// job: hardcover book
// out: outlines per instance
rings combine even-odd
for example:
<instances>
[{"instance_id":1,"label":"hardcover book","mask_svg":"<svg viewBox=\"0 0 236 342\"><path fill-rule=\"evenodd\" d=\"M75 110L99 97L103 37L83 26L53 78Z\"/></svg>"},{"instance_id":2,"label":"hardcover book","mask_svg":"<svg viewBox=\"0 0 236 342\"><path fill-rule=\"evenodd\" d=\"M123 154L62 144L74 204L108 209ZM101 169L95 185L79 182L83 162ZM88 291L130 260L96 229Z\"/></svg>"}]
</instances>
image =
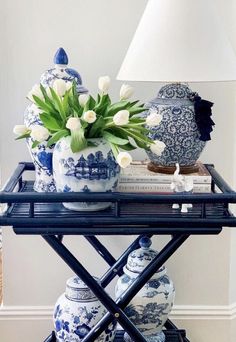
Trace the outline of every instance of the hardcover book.
<instances>
[{"instance_id":1,"label":"hardcover book","mask_svg":"<svg viewBox=\"0 0 236 342\"><path fill-rule=\"evenodd\" d=\"M169 174L157 173L150 171L147 168L148 161L133 161L130 166L122 170L120 177L120 183L142 183L149 184L147 183L158 184L162 184L162 185L166 184L166 186L172 182L173 175ZM212 180L211 176L204 164L199 161L197 163L199 167L199 171L197 173L193 173L184 175L186 177L192 177L194 184L202 184L209 185L209 189Z\"/></svg>"},{"instance_id":2,"label":"hardcover book","mask_svg":"<svg viewBox=\"0 0 236 342\"><path fill-rule=\"evenodd\" d=\"M120 182L118 186L117 191L122 192L146 193L173 193L173 191L168 183L157 183L129 182ZM196 193L210 193L211 191L211 184L204 183L198 184L195 183L193 187L193 192Z\"/></svg>"}]
</instances>

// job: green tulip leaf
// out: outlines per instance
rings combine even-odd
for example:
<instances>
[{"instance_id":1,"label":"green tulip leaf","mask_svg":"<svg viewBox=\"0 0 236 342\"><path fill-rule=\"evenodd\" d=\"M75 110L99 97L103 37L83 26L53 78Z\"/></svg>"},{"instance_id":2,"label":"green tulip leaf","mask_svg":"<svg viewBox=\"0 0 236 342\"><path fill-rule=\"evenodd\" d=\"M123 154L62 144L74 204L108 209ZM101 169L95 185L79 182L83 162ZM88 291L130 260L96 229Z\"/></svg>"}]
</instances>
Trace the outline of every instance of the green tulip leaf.
<instances>
[{"instance_id":1,"label":"green tulip leaf","mask_svg":"<svg viewBox=\"0 0 236 342\"><path fill-rule=\"evenodd\" d=\"M53 134L51 138L48 140L47 145L48 146L50 146L54 144L58 141L63 137L65 137L69 135L69 131L65 129L63 130L61 130Z\"/></svg>"},{"instance_id":2,"label":"green tulip leaf","mask_svg":"<svg viewBox=\"0 0 236 342\"><path fill-rule=\"evenodd\" d=\"M129 140L125 139L123 139L114 135L113 134L106 131L103 132L103 137L108 141L114 144L119 145L125 145L129 143Z\"/></svg>"},{"instance_id":3,"label":"green tulip leaf","mask_svg":"<svg viewBox=\"0 0 236 342\"><path fill-rule=\"evenodd\" d=\"M60 130L64 127L62 127L62 122L58 120L53 116L46 113L41 113L40 116L40 118L44 125L47 129L55 131Z\"/></svg>"}]
</instances>

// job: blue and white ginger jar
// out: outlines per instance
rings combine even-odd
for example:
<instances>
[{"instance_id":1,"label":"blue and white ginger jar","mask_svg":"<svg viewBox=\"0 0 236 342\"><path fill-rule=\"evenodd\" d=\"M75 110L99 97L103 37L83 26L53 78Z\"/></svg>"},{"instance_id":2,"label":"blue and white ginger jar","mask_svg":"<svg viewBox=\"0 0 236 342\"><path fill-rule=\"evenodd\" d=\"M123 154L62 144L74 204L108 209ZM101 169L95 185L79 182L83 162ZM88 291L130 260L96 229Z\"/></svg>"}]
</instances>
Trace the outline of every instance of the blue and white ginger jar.
<instances>
[{"instance_id":1,"label":"blue and white ginger jar","mask_svg":"<svg viewBox=\"0 0 236 342\"><path fill-rule=\"evenodd\" d=\"M147 342L165 342L165 336L162 330L164 325L167 320L173 305L175 294L174 284L167 274L166 266L162 266L130 302L124 311L128 317L143 335ZM158 253L152 249L148 248L151 246L151 240L146 237L140 238L140 244L141 248L130 253L126 266L123 267L124 275L119 278L116 287L116 298L119 298L129 287L150 262L155 258ZM132 340L126 332L124 338L126 342L131 342Z\"/></svg>"},{"instance_id":2,"label":"blue and white ginger jar","mask_svg":"<svg viewBox=\"0 0 236 342\"><path fill-rule=\"evenodd\" d=\"M54 324L56 336L58 342L80 342L107 312L105 308L93 293L82 280L76 276L68 279L66 286L66 291L58 299L55 305L54 312ZM111 342L114 340L116 325L114 321L96 340L96 342Z\"/></svg>"},{"instance_id":3,"label":"blue and white ginger jar","mask_svg":"<svg viewBox=\"0 0 236 342\"><path fill-rule=\"evenodd\" d=\"M206 144L206 142L199 139L200 135L195 116L194 103L192 99L194 93L192 91L186 84L176 83L168 84L161 88L156 98L147 103L147 107L151 109L156 109L158 113L163 116L161 123L157 126L151 128L150 138L153 140L160 140L165 143L166 147L160 157L148 150L147 153L151 161L155 164L167 167L170 166L174 166L178 163L182 166L194 166ZM144 113L147 117L148 112Z\"/></svg>"},{"instance_id":4,"label":"blue and white ginger jar","mask_svg":"<svg viewBox=\"0 0 236 342\"><path fill-rule=\"evenodd\" d=\"M92 192L111 192L115 190L117 186L120 170L120 168L107 141L101 138L90 139L96 146L88 147L77 153L73 153L70 146L71 142L71 136L68 136L61 139L56 143L53 156L53 169L56 188L58 192L84 192L92 195ZM62 204L70 210L83 211L95 211L104 209L110 206L111 202L95 202L66 202Z\"/></svg>"},{"instance_id":5,"label":"blue and white ginger jar","mask_svg":"<svg viewBox=\"0 0 236 342\"><path fill-rule=\"evenodd\" d=\"M28 147L35 166L35 177L34 190L38 192L52 192L56 191L56 189L53 177L52 162L52 156L54 148L54 145L47 147L47 141L41 143L35 148L32 149L33 139L29 138L27 142ZM68 68L68 58L66 53L63 48L59 48L55 55L54 60L55 67L48 70L43 73L40 79L40 83L45 87L52 87L55 80L62 79L66 82L76 82L78 94L87 93L87 89L83 87L81 77L78 72L73 69ZM24 124L29 128L35 125L42 125L42 123L39 116L40 112L39 108L33 103L26 108L24 115Z\"/></svg>"}]
</instances>

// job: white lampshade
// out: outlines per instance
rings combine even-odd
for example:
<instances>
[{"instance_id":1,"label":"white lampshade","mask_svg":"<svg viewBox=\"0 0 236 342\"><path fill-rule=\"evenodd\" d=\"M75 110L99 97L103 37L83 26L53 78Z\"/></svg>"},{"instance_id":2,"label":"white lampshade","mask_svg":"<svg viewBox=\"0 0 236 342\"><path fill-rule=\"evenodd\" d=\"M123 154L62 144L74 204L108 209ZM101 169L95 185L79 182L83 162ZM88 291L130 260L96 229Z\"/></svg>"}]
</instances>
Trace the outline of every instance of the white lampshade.
<instances>
[{"instance_id":1,"label":"white lampshade","mask_svg":"<svg viewBox=\"0 0 236 342\"><path fill-rule=\"evenodd\" d=\"M211 0L149 0L146 8L137 29L117 77L119 80L140 81L183 82L224 81L229 81L236 80L236 56L217 14Z\"/></svg>"}]
</instances>

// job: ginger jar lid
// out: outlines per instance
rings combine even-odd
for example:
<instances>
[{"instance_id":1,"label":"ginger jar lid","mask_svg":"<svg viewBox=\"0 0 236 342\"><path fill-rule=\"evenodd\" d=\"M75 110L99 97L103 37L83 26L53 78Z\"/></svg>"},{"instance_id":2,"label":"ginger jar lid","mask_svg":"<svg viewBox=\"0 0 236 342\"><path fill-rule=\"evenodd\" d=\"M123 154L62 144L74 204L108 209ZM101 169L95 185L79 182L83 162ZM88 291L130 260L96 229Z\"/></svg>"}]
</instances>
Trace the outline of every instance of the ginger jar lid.
<instances>
[{"instance_id":1,"label":"ginger jar lid","mask_svg":"<svg viewBox=\"0 0 236 342\"><path fill-rule=\"evenodd\" d=\"M142 237L139 241L140 247L142 247L136 250L135 250L129 254L127 263L124 267L123 269L125 274L126 274L131 277L137 277L147 266L158 254L158 252L150 248L150 247L152 243L151 239L148 237ZM163 265L156 273L156 275L161 276L166 273L166 269Z\"/></svg>"},{"instance_id":2,"label":"ginger jar lid","mask_svg":"<svg viewBox=\"0 0 236 342\"><path fill-rule=\"evenodd\" d=\"M66 82L75 82L77 86L77 92L81 94L83 93L87 93L88 91L82 84L82 80L80 75L77 71L73 69L68 67L69 60L67 54L63 48L59 48L56 53L53 60L54 64L54 68L47 70L41 75L40 82L44 87L52 87L55 80L59 79L63 79Z\"/></svg>"},{"instance_id":3,"label":"ginger jar lid","mask_svg":"<svg viewBox=\"0 0 236 342\"><path fill-rule=\"evenodd\" d=\"M193 91L189 88L187 84L183 83L170 83L172 84L167 84L162 87L159 91L158 94L158 98L167 99L181 99L186 100L190 99L193 93Z\"/></svg>"},{"instance_id":4,"label":"ginger jar lid","mask_svg":"<svg viewBox=\"0 0 236 342\"><path fill-rule=\"evenodd\" d=\"M79 301L96 300L96 296L94 294L82 280L77 276L72 276L74 277L69 278L66 283L66 290L65 294L68 299L75 301ZM99 279L95 277L94 277L97 282L99 282Z\"/></svg>"}]
</instances>

